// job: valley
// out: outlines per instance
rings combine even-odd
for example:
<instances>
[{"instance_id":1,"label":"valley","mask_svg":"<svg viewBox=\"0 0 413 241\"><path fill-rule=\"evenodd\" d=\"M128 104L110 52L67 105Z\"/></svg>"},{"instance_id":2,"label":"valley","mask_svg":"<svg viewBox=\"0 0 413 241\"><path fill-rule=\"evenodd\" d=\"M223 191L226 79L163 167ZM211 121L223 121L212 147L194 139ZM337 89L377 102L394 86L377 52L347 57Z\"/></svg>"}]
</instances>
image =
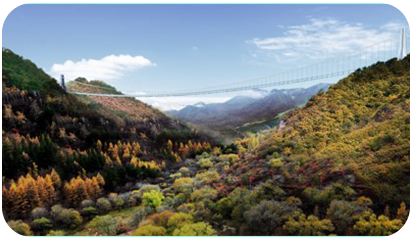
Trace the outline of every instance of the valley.
<instances>
[{"instance_id":1,"label":"valley","mask_svg":"<svg viewBox=\"0 0 413 241\"><path fill-rule=\"evenodd\" d=\"M3 214L9 226L16 232L23 235L74 236L116 235L149 236L278 236L295 235L386 236L397 232L407 220L410 204L410 54L402 59L392 59L357 70L334 85L320 84L308 88L276 89L265 93L259 98L238 96L224 103L190 105L181 110L165 113L132 97L119 98L74 95L65 92L57 82L34 63L7 49L2 50L2 121ZM123 94L105 82L80 77L68 83L68 89L73 91Z\"/></svg>"}]
</instances>

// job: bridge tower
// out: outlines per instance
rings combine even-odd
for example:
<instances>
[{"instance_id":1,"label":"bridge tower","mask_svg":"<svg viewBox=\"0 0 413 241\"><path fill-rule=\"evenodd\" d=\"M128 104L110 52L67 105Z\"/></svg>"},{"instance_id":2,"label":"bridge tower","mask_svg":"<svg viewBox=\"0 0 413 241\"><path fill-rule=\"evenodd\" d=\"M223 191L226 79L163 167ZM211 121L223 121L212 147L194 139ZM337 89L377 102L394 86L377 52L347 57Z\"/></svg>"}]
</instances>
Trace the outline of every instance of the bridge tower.
<instances>
[{"instance_id":1,"label":"bridge tower","mask_svg":"<svg viewBox=\"0 0 413 241\"><path fill-rule=\"evenodd\" d=\"M398 58L400 59L403 59L407 54L407 50L406 33L405 28L403 28L401 29L400 42L399 54Z\"/></svg>"},{"instance_id":2,"label":"bridge tower","mask_svg":"<svg viewBox=\"0 0 413 241\"><path fill-rule=\"evenodd\" d=\"M62 73L60 80L60 83L61 87L65 90L63 91L67 91L65 84L65 81L64 76Z\"/></svg>"}]
</instances>

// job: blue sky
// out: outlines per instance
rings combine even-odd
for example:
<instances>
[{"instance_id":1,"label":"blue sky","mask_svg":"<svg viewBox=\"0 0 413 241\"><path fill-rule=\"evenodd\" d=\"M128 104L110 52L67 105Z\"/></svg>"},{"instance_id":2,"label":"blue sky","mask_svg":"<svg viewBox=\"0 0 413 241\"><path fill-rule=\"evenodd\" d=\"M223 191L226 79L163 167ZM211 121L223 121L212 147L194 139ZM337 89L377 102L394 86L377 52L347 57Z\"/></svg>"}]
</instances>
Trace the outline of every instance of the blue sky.
<instances>
[{"instance_id":1,"label":"blue sky","mask_svg":"<svg viewBox=\"0 0 413 241\"><path fill-rule=\"evenodd\" d=\"M382 38L398 34L400 27L407 26L406 20L400 11L389 5L23 5L14 10L7 18L3 27L3 46L31 60L50 74L56 76L63 72L69 78L80 75L93 79L102 79L122 90L173 90L224 84L277 73L299 66L313 63L344 52L356 51ZM165 109L176 108L184 103L224 101L235 94L209 96L163 99L149 99L145 101ZM325 41L326 36L332 37L329 43Z\"/></svg>"}]
</instances>

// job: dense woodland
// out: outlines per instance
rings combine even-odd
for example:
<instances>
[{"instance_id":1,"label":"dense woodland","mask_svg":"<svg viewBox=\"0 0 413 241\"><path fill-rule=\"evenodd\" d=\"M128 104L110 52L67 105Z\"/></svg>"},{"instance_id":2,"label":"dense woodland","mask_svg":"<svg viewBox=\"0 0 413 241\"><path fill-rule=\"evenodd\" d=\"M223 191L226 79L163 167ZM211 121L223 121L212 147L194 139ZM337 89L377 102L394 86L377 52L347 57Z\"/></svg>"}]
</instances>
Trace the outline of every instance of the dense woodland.
<instances>
[{"instance_id":1,"label":"dense woodland","mask_svg":"<svg viewBox=\"0 0 413 241\"><path fill-rule=\"evenodd\" d=\"M55 81L32 63L3 48L3 73L2 182L3 214L10 227L19 234L60 236L73 235L195 236L228 235L364 235L385 236L397 232L407 220L410 206L410 152L410 55L402 60L394 59L358 70L329 89L312 97L304 107L290 111L276 128L236 140L232 145L222 145L207 135L189 127L183 122L170 118L152 107L132 98L78 97L65 93ZM116 92L114 88L100 81L90 81L80 78L67 87L81 91L90 90L97 86L93 91Z\"/></svg>"}]
</instances>

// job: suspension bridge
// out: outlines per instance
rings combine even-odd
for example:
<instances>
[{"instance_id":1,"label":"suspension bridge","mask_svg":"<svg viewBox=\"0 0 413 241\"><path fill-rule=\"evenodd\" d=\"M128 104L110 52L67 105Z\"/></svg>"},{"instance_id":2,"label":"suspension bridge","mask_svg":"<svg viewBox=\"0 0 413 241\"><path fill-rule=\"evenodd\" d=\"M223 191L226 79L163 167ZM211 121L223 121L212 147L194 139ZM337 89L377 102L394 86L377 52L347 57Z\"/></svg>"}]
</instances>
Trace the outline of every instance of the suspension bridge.
<instances>
[{"instance_id":1,"label":"suspension bridge","mask_svg":"<svg viewBox=\"0 0 413 241\"><path fill-rule=\"evenodd\" d=\"M223 85L218 85L200 88L186 89L175 91L142 91L131 91L120 94L108 94L103 92L114 89L73 81L72 83L80 86L89 87L96 90L96 93L82 92L67 90L68 93L79 95L94 96L119 97L167 97L182 96L203 95L242 91L254 89L274 87L313 81L320 80L324 80L336 77L345 77L357 70L371 65L380 61L386 61L393 58L403 59L410 51L410 36L407 35L405 29L402 29L399 38L393 38L384 40L366 47L360 51L350 53L321 61L313 64L272 75ZM63 75L62 76L60 85L66 90L66 88Z\"/></svg>"}]
</instances>

